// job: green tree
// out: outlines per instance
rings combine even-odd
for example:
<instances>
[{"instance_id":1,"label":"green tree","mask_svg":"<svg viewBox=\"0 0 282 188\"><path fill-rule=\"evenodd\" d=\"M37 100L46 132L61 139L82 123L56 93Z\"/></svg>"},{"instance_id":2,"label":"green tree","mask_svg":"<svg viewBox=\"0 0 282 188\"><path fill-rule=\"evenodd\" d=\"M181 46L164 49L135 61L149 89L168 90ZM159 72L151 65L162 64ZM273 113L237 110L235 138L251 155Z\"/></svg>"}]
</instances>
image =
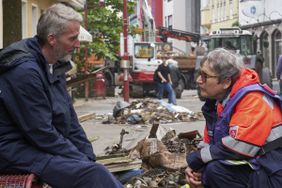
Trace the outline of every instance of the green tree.
<instances>
[{"instance_id":1,"label":"green tree","mask_svg":"<svg viewBox=\"0 0 282 188\"><path fill-rule=\"evenodd\" d=\"M120 34L122 31L122 24L123 0L105 0L105 4L101 6L99 0L87 0L87 11L81 12L85 19L85 12L87 12L87 26L88 31L92 34L93 38L93 42L91 42L87 45L88 50L88 54L95 54L98 58L102 58L112 60L117 60L118 56L120 41ZM133 14L136 3L131 1L127 1L127 7L128 15ZM84 56L85 44L81 44L80 56L82 57ZM133 27L129 27L129 33L132 33Z\"/></svg>"}]
</instances>

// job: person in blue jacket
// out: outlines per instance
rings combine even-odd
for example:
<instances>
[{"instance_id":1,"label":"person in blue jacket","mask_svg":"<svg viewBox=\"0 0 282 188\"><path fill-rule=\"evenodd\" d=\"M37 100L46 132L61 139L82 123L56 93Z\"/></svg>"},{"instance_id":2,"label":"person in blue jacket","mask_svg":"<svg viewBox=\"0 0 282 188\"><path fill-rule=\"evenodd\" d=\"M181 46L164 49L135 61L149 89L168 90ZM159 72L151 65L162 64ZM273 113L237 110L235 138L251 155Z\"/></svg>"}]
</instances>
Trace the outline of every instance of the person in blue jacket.
<instances>
[{"instance_id":1,"label":"person in blue jacket","mask_svg":"<svg viewBox=\"0 0 282 188\"><path fill-rule=\"evenodd\" d=\"M123 187L119 181L103 166L95 162L96 158L91 144L88 140L84 131L79 123L70 98L66 89L65 72L70 69L70 59L74 50L80 47L78 38L82 16L70 7L64 4L58 3L50 7L44 11L39 20L37 28L37 34L35 37L23 40L12 44L0 52L0 173L34 173L52 187L65 188L77 187L78 188L116 188Z\"/></svg>"},{"instance_id":2,"label":"person in blue jacket","mask_svg":"<svg viewBox=\"0 0 282 188\"><path fill-rule=\"evenodd\" d=\"M187 162L188 166L185 172L187 181L191 187L222 188L280 188L282 184L282 99L273 90L266 85L261 85L258 74L255 71L244 66L242 59L239 55L222 48L218 48L208 53L201 63L197 79L200 95L206 99L205 103L201 109L206 120L206 125L203 140L198 146L198 150L192 152L187 155Z\"/></svg>"}]
</instances>

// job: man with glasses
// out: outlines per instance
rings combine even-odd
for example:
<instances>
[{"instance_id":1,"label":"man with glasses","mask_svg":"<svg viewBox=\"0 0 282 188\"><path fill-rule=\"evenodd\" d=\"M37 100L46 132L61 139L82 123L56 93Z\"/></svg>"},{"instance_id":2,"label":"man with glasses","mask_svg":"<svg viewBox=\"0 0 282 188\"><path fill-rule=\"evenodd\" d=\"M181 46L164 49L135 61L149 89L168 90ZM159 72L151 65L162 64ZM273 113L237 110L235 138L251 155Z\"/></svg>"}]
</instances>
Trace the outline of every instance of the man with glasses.
<instances>
[{"instance_id":1,"label":"man with glasses","mask_svg":"<svg viewBox=\"0 0 282 188\"><path fill-rule=\"evenodd\" d=\"M202 186L211 188L242 187L254 187L258 188L273 187L281 187L282 183L282 165L281 161L282 157L282 102L280 97L276 95L269 87L261 85L257 73L251 69L245 68L241 57L223 48L219 48L209 53L205 59L201 62L199 74L196 81L199 87L200 95L207 99L202 109L206 121L206 125L203 142L199 144L199 150L187 155L188 168L186 170L186 179L192 188Z\"/></svg>"}]
</instances>

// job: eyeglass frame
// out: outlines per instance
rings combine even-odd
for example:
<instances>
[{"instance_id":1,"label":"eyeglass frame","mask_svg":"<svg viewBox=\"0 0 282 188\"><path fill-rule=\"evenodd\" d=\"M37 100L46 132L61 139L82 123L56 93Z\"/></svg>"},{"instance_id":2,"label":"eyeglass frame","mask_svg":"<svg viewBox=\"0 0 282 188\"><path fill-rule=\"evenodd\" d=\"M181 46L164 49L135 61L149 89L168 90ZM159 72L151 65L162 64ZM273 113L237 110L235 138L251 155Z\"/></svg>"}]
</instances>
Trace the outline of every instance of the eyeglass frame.
<instances>
[{"instance_id":1,"label":"eyeglass frame","mask_svg":"<svg viewBox=\"0 0 282 188\"><path fill-rule=\"evenodd\" d=\"M217 78L220 76L214 75L210 75L200 69L198 72L197 78L198 77L200 76L202 82L205 83L206 83L207 79L210 78Z\"/></svg>"}]
</instances>

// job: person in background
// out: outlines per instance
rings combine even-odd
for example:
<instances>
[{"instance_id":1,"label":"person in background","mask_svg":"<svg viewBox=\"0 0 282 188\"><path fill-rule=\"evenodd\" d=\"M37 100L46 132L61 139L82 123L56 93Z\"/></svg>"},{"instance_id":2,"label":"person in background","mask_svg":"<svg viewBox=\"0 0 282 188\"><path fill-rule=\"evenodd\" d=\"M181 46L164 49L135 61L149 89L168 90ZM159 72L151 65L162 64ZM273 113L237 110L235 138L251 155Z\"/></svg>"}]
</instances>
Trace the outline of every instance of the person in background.
<instances>
[{"instance_id":1,"label":"person in background","mask_svg":"<svg viewBox=\"0 0 282 188\"><path fill-rule=\"evenodd\" d=\"M69 62L75 49L81 47L78 38L82 16L72 8L64 4L59 3L51 6L42 13L37 26L37 34L35 37L16 42L4 49L0 53L0 169L0 173L33 173L52 187L63 188L123 188L122 184L102 165L95 162L96 158L92 146L79 122L66 88L65 74L71 67Z\"/></svg>"},{"instance_id":2,"label":"person in background","mask_svg":"<svg viewBox=\"0 0 282 188\"><path fill-rule=\"evenodd\" d=\"M202 109L206 121L206 125L203 142L199 144L198 150L187 155L187 160L188 166L186 170L186 179L192 188L195 187L222 188L231 187L238 188L243 187L266 188L279 188L282 184L282 165L281 161L282 157L282 102L280 97L274 94L276 93L268 87L260 84L258 75L254 70L244 67L242 60L238 55L222 48L210 52L201 64L197 81L200 91L200 95L207 99Z\"/></svg>"},{"instance_id":3,"label":"person in background","mask_svg":"<svg viewBox=\"0 0 282 188\"><path fill-rule=\"evenodd\" d=\"M181 73L178 68L178 63L174 58L172 54L169 59L166 60L168 64L168 66L170 70L170 74L172 82L172 88L175 90L177 87L179 83L179 81L181 78Z\"/></svg>"},{"instance_id":4,"label":"person in background","mask_svg":"<svg viewBox=\"0 0 282 188\"><path fill-rule=\"evenodd\" d=\"M163 96L165 90L168 94L168 103L170 103L176 105L176 97L174 91L172 87L172 81L169 66L168 68L168 63L167 58L162 58L162 62L158 67L156 71L158 79L156 79L156 81L158 85L158 99L162 100Z\"/></svg>"},{"instance_id":5,"label":"person in background","mask_svg":"<svg viewBox=\"0 0 282 188\"><path fill-rule=\"evenodd\" d=\"M195 47L191 47L191 50L189 54L190 57L196 57L196 51Z\"/></svg>"},{"instance_id":6,"label":"person in background","mask_svg":"<svg viewBox=\"0 0 282 188\"><path fill-rule=\"evenodd\" d=\"M281 97L282 95L282 55L280 55L278 59L278 61L276 69L276 77L279 82L280 92Z\"/></svg>"}]
</instances>

